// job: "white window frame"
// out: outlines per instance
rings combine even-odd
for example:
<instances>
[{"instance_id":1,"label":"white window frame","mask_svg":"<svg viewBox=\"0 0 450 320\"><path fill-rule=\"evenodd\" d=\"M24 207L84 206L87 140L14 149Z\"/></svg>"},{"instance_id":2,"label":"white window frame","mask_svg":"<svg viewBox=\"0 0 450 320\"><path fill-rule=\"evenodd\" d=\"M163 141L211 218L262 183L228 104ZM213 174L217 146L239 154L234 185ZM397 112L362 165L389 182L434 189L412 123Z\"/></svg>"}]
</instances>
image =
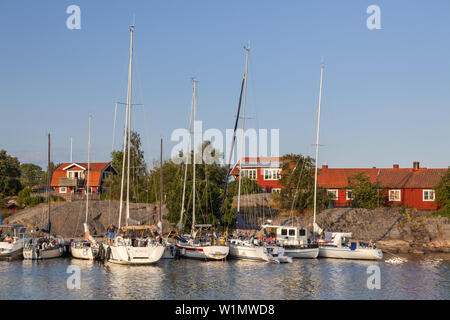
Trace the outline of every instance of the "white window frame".
<instances>
[{"instance_id":1,"label":"white window frame","mask_svg":"<svg viewBox=\"0 0 450 320\"><path fill-rule=\"evenodd\" d=\"M330 200L334 200L334 201L339 199L339 190L337 189L327 189L327 193L329 194L333 194L335 196Z\"/></svg>"},{"instance_id":2,"label":"white window frame","mask_svg":"<svg viewBox=\"0 0 450 320\"><path fill-rule=\"evenodd\" d=\"M349 197L349 192L352 193L352 189L346 189L346 199L347 201L354 200L353 195L351 196L353 197Z\"/></svg>"},{"instance_id":3,"label":"white window frame","mask_svg":"<svg viewBox=\"0 0 450 320\"><path fill-rule=\"evenodd\" d=\"M265 169L263 170L264 176L264 180L279 180L281 176L281 169L277 168L271 168L269 169ZM270 172L268 175L267 172Z\"/></svg>"},{"instance_id":4,"label":"white window frame","mask_svg":"<svg viewBox=\"0 0 450 320\"><path fill-rule=\"evenodd\" d=\"M425 189L427 190L423 190L423 201L425 202L434 201L435 199L435 193L433 189ZM430 192L432 196L432 199L430 199ZM425 194L427 194L427 197L428 199L425 198Z\"/></svg>"},{"instance_id":5,"label":"white window frame","mask_svg":"<svg viewBox=\"0 0 450 320\"><path fill-rule=\"evenodd\" d=\"M67 187L59 187L59 193L64 194L68 193L67 192Z\"/></svg>"},{"instance_id":6,"label":"white window frame","mask_svg":"<svg viewBox=\"0 0 450 320\"><path fill-rule=\"evenodd\" d=\"M248 178L252 180L257 180L257 169L242 169L242 174L241 174L243 178Z\"/></svg>"},{"instance_id":7,"label":"white window frame","mask_svg":"<svg viewBox=\"0 0 450 320\"><path fill-rule=\"evenodd\" d=\"M401 200L401 190L399 189L393 189L389 190L389 201L394 202L400 202ZM395 194L395 192L398 192L399 197L397 198L399 199L396 199ZM393 194L394 194L394 197L390 196Z\"/></svg>"},{"instance_id":8,"label":"white window frame","mask_svg":"<svg viewBox=\"0 0 450 320\"><path fill-rule=\"evenodd\" d=\"M84 179L84 172L82 171L67 171L67 178L75 178L75 173L78 173L78 179Z\"/></svg>"},{"instance_id":9,"label":"white window frame","mask_svg":"<svg viewBox=\"0 0 450 320\"><path fill-rule=\"evenodd\" d=\"M271 193L281 193L281 188L272 188L271 191Z\"/></svg>"}]
</instances>

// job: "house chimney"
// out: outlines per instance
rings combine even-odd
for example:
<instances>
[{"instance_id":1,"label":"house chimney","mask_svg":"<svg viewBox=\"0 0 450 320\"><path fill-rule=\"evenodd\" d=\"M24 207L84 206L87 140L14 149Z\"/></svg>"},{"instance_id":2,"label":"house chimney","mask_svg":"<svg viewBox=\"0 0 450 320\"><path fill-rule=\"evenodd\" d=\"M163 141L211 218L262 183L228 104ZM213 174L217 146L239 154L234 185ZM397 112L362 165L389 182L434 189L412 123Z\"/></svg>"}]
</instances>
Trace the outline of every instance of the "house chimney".
<instances>
[{"instance_id":1,"label":"house chimney","mask_svg":"<svg viewBox=\"0 0 450 320\"><path fill-rule=\"evenodd\" d=\"M328 165L324 164L322 165L322 169L328 169Z\"/></svg>"},{"instance_id":2,"label":"house chimney","mask_svg":"<svg viewBox=\"0 0 450 320\"><path fill-rule=\"evenodd\" d=\"M393 167L395 169L399 169L399 165L398 164L394 164Z\"/></svg>"},{"instance_id":3,"label":"house chimney","mask_svg":"<svg viewBox=\"0 0 450 320\"><path fill-rule=\"evenodd\" d=\"M415 161L414 163L413 161L413 170L415 171L419 169L419 162Z\"/></svg>"}]
</instances>

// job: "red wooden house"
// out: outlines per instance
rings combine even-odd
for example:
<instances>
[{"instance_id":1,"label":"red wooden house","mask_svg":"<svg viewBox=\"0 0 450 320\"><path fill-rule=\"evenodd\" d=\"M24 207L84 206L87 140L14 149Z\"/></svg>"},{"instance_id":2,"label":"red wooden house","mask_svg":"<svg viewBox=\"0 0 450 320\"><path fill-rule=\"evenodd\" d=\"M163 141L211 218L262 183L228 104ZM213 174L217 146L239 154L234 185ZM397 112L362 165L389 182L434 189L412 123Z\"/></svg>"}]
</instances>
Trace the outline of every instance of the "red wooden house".
<instances>
[{"instance_id":1,"label":"red wooden house","mask_svg":"<svg viewBox=\"0 0 450 320\"><path fill-rule=\"evenodd\" d=\"M51 186L56 194L63 196L78 193L85 193L86 189L88 174L87 175L88 163L62 163L55 170L52 177ZM93 194L102 193L104 180L110 175L117 174L117 170L110 163L106 162L107 163L90 163L89 179L90 191Z\"/></svg>"},{"instance_id":2,"label":"red wooden house","mask_svg":"<svg viewBox=\"0 0 450 320\"><path fill-rule=\"evenodd\" d=\"M242 176L256 181L261 188L266 192L270 193L279 192L281 191L281 185L279 185L278 181L281 175L281 165L279 157L256 157L258 158L244 157L241 166L242 170ZM238 161L232 170L231 175L235 176L236 179L239 179L239 174L240 162Z\"/></svg>"},{"instance_id":3,"label":"red wooden house","mask_svg":"<svg viewBox=\"0 0 450 320\"><path fill-rule=\"evenodd\" d=\"M435 197L434 187L438 184L448 169L434 169L420 168L419 162L414 162L412 168L401 168L395 163L392 168L329 168L325 165L318 169L318 186L327 189L333 201L334 206L339 207L350 207L352 204L352 194L349 185L349 178L358 173L362 173L368 176L371 182L380 185L380 191L386 195L390 206L405 206L423 210L434 210L439 207L434 203ZM279 184L279 180L281 173L281 168L282 158L276 157L260 157L256 158L244 158L242 165L242 175L251 179L256 180L259 186L267 192L280 192L283 187ZM239 161L234 167L231 173L238 179L239 177Z\"/></svg>"},{"instance_id":4,"label":"red wooden house","mask_svg":"<svg viewBox=\"0 0 450 320\"><path fill-rule=\"evenodd\" d=\"M419 162L414 162L412 168L401 168L395 163L392 168L377 168L361 169L339 168L329 168L325 164L318 172L318 185L327 189L333 200L335 206L340 207L351 206L352 200L351 190L349 188L349 178L355 174L362 173L368 176L372 183L377 183L380 187L380 191L385 193L388 201L388 205L395 206L403 206L423 210L434 210L439 207L434 203L435 197L434 187L438 184L447 171L447 169L435 169L419 168Z\"/></svg>"}]
</instances>

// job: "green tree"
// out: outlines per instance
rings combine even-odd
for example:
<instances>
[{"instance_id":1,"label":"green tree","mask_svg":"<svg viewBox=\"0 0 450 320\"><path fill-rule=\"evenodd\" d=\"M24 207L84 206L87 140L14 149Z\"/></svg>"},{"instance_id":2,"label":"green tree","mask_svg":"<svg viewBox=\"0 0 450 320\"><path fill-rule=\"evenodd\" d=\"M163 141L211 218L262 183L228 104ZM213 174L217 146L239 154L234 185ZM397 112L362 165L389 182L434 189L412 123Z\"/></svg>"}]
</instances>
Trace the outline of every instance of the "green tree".
<instances>
[{"instance_id":1,"label":"green tree","mask_svg":"<svg viewBox=\"0 0 450 320\"><path fill-rule=\"evenodd\" d=\"M32 187L41 184L42 182L43 177L44 173L41 167L31 163L25 163L20 165L21 176L20 179L21 183L23 187Z\"/></svg>"},{"instance_id":2,"label":"green tree","mask_svg":"<svg viewBox=\"0 0 450 320\"><path fill-rule=\"evenodd\" d=\"M294 154L289 154L282 157L282 173L279 182L282 187L280 195L276 198L283 209L289 209L293 208L302 212L307 209L312 209L314 205L314 161L312 158ZM317 188L317 206L318 210L325 209L329 203L329 197L325 188Z\"/></svg>"},{"instance_id":3,"label":"green tree","mask_svg":"<svg viewBox=\"0 0 450 320\"><path fill-rule=\"evenodd\" d=\"M9 156L5 150L0 150L0 197L16 195L22 188L20 181L21 172L20 171L20 164L19 160L15 157Z\"/></svg>"},{"instance_id":4,"label":"green tree","mask_svg":"<svg viewBox=\"0 0 450 320\"><path fill-rule=\"evenodd\" d=\"M41 179L40 184L42 186L47 186L48 181L47 180L48 174L48 170L50 173L50 177L54 176L53 175L53 173L59 165L60 164L56 165L52 162L50 162L50 168L46 168L46 171L43 171L41 175Z\"/></svg>"},{"instance_id":5,"label":"green tree","mask_svg":"<svg viewBox=\"0 0 450 320\"><path fill-rule=\"evenodd\" d=\"M256 181L249 178L243 177L242 176L241 187L241 195L261 193L262 191L261 187L260 187ZM233 196L237 196L239 191L239 180L237 179L231 182L230 182L227 188L227 193L228 193Z\"/></svg>"},{"instance_id":6,"label":"green tree","mask_svg":"<svg viewBox=\"0 0 450 320\"><path fill-rule=\"evenodd\" d=\"M436 196L435 203L440 205L441 208L440 213L450 216L450 169L448 169L446 173L442 178L441 180L435 188Z\"/></svg>"},{"instance_id":7,"label":"green tree","mask_svg":"<svg viewBox=\"0 0 450 320\"><path fill-rule=\"evenodd\" d=\"M353 207L362 208L373 209L380 206L384 204L384 194L381 187L376 183L371 183L370 177L363 173L357 173L348 178L348 185L351 190L352 204Z\"/></svg>"}]
</instances>

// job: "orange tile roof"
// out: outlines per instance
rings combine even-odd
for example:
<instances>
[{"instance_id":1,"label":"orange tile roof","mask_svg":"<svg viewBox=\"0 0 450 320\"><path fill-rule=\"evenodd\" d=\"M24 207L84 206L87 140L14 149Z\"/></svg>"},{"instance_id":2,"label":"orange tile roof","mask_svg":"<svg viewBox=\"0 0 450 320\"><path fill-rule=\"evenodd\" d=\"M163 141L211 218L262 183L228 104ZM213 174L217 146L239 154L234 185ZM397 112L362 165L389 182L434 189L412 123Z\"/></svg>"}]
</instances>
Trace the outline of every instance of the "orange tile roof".
<instances>
[{"instance_id":1,"label":"orange tile roof","mask_svg":"<svg viewBox=\"0 0 450 320\"><path fill-rule=\"evenodd\" d=\"M447 171L447 169L433 169L421 168L417 170L413 170L412 168L381 168L359 169L350 169L322 168L318 170L318 184L320 187L331 188L344 188L348 187L348 180L353 174L362 173L368 175L372 183L378 182L382 186L389 188L432 188L436 186Z\"/></svg>"},{"instance_id":2,"label":"orange tile roof","mask_svg":"<svg viewBox=\"0 0 450 320\"><path fill-rule=\"evenodd\" d=\"M51 187L55 187L59 186L59 178L67 178L67 170L70 170L73 166L78 165L86 169L87 171L88 163L61 163L55 170L52 177ZM111 164L108 162L104 162L100 163L90 163L89 182L90 186L100 186L101 180L101 174L104 169ZM71 166L70 169L66 167Z\"/></svg>"}]
</instances>

